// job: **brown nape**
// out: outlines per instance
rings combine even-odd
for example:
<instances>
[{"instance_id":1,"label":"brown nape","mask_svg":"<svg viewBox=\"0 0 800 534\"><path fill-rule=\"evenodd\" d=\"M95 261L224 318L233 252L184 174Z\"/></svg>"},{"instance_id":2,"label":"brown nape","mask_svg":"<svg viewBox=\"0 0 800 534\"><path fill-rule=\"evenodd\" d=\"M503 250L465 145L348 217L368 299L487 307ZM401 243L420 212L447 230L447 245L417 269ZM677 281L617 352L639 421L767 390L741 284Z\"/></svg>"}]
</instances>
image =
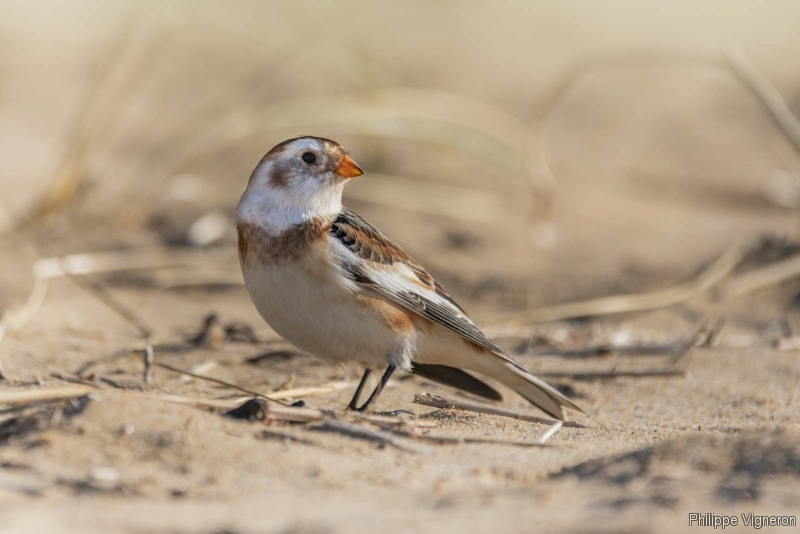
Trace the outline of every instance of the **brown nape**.
<instances>
[{"instance_id":1,"label":"brown nape","mask_svg":"<svg viewBox=\"0 0 800 534\"><path fill-rule=\"evenodd\" d=\"M256 261L275 262L286 260L296 260L314 244L322 241L326 238L332 223L328 219L316 218L303 223L293 226L276 236L271 236L256 225L240 221L237 225L240 261L244 263L249 257Z\"/></svg>"},{"instance_id":2,"label":"brown nape","mask_svg":"<svg viewBox=\"0 0 800 534\"><path fill-rule=\"evenodd\" d=\"M284 150L288 145L297 140L302 139L312 139L320 141L324 143L333 145L336 148L343 150L340 144L330 139L320 137L310 136L299 136L297 137L291 138L281 142L274 146L266 155L267 156L275 154Z\"/></svg>"}]
</instances>

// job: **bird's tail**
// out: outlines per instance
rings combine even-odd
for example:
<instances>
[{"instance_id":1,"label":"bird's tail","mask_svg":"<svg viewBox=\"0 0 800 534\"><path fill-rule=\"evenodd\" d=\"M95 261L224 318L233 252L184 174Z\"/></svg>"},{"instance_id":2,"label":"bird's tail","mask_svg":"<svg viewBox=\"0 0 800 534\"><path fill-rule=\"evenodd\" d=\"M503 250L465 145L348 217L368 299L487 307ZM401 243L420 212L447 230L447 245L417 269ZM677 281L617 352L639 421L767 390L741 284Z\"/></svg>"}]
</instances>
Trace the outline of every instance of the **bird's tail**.
<instances>
[{"instance_id":1,"label":"bird's tail","mask_svg":"<svg viewBox=\"0 0 800 534\"><path fill-rule=\"evenodd\" d=\"M583 414L583 410L550 385L523 369L512 361L498 358L491 362L487 369L481 371L505 385L551 416L560 420L565 420L564 408L568 408Z\"/></svg>"}]
</instances>

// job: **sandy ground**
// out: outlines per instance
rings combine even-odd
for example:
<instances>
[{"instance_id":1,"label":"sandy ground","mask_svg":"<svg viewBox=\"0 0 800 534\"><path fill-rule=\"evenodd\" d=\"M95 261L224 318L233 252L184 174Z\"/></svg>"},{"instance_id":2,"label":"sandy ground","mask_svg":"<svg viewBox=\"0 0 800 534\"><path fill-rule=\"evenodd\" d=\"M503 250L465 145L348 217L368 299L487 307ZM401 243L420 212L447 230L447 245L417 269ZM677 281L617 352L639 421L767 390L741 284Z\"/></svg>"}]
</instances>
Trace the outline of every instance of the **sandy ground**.
<instances>
[{"instance_id":1,"label":"sandy ground","mask_svg":"<svg viewBox=\"0 0 800 534\"><path fill-rule=\"evenodd\" d=\"M421 85L489 100L529 125L540 125L549 81L589 53L717 57L731 41L740 42L777 85L797 113L799 77L791 58L793 4L737 4L720 20L712 7L692 11L688 2L654 13L628 6L611 13L515 5L509 18L471 8L449 26L462 51L444 45L435 23L449 10L416 5L408 13L360 6L363 43L329 35L296 53L342 75L317 92L313 88L325 76L286 65L262 100L251 85L269 78L252 64L273 66L271 52L317 32L325 17L304 28L301 9L285 7L269 36L242 22L242 6L168 11L161 23L190 29L134 90L123 115L95 152L80 191L69 207L22 230L4 234L0 247L0 312L20 307L33 288L32 264L43 257L74 253L133 250L213 267L212 282L186 286L186 270L133 271L50 282L45 300L24 328L7 330L0 346L0 393L62 387L90 362L82 376L96 387L85 405L64 404L16 417L0 411L0 532L338 533L343 532L687 532L690 513L800 515L800 360L796 351L777 350L778 341L797 332L799 281L792 280L733 298L725 298L737 277L798 252L798 212L770 201L769 183L798 169L797 154L755 99L724 68L687 65L599 68L581 76L551 109L540 131L554 177L552 214L519 231L525 185L463 155L411 141L379 142L328 127L319 132L343 140L367 170L474 189L501 206L506 216L484 223L377 204L354 194L347 203L400 242L528 369L545 374L587 411L586 428L563 428L543 447L483 443L439 444L412 441L408 450L304 427L231 420L211 411L152 398L162 392L203 399L232 399L241 392L156 367L151 385L143 381L141 358L123 354L143 343L137 327L108 306L109 299L134 312L158 344L185 342L213 312L223 324L248 324L261 341L231 339L178 353L156 352L155 360L264 393L359 378L356 366L332 365L284 346L258 316L240 282L231 231L208 249L186 246L188 224L210 211L229 216L251 168L279 133L246 136L233 146L218 147L217 116L251 112L302 87L303 95L332 94L359 86ZM28 53L27 64L4 57L6 96L19 104L3 106L2 142L10 149L2 187L5 218L24 212L46 186L42 161L53 159L80 89L88 76L87 57L107 37L117 12L88 2L65 12L6 5L7 50ZM509 313L595 297L660 289L689 279L738 242L757 243L764 235L774 238L711 291L656 311L560 321L532 326L526 335L504 333ZM439 436L536 442L548 427L501 417L421 407L410 401L423 391L465 401L467 396L412 376L385 390L377 410L409 410ZM707 325L722 325L709 343L683 355L683 375L592 378L581 374L671 369L676 354L555 354L587 346L685 342ZM303 397L308 407L342 410L353 391ZM521 71L509 55L522 42L532 50L540 69ZM30 43L47 35L60 19L74 31L40 49ZM478 27L504 34L488 51L470 38ZM415 44L386 36L417 20ZM360 44L372 42L370 70L352 59ZM47 93L39 65L49 65L60 90ZM506 390L505 410L536 412ZM226 78L245 85L242 100L231 101ZM204 58L216 71L211 77L189 58ZM211 27L218 45L202 47ZM614 33L621 12L627 31ZM537 32L517 21L536 21Z\"/></svg>"}]
</instances>

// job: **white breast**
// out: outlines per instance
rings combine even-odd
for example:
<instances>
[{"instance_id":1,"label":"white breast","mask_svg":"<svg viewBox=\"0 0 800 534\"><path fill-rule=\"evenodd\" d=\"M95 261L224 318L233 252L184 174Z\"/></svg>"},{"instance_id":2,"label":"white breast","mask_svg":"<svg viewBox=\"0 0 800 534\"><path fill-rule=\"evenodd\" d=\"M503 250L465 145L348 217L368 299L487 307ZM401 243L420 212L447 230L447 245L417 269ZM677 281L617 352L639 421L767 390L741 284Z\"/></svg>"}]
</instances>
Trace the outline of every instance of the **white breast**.
<instances>
[{"instance_id":1,"label":"white breast","mask_svg":"<svg viewBox=\"0 0 800 534\"><path fill-rule=\"evenodd\" d=\"M275 332L299 348L321 357L384 364L397 350L399 345L404 343L377 314L357 302L353 287L349 287L343 276L317 253L311 251L296 261L263 262L255 258L247 258L242 266L246 286L259 313Z\"/></svg>"}]
</instances>

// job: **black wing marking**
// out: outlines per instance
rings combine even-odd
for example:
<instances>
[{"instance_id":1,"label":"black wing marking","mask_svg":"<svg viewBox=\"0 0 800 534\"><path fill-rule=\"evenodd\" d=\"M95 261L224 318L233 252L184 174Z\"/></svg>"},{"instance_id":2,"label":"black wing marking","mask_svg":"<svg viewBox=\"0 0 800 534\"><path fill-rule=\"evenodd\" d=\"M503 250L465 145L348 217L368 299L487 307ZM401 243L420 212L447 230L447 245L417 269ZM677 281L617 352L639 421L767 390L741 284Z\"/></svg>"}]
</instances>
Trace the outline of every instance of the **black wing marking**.
<instances>
[{"instance_id":1,"label":"black wing marking","mask_svg":"<svg viewBox=\"0 0 800 534\"><path fill-rule=\"evenodd\" d=\"M412 372L420 376L437 382L472 394L489 400L498 401L503 401L502 395L489 385L468 373L459 369L443 365L423 364L415 362L412 365Z\"/></svg>"},{"instance_id":2,"label":"black wing marking","mask_svg":"<svg viewBox=\"0 0 800 534\"><path fill-rule=\"evenodd\" d=\"M355 213L345 208L333 223L329 233L354 254L366 262L364 268L354 264L344 265L345 270L355 282L407 308L432 321L448 328L475 344L507 359L507 357L501 349L484 335L471 321L464 311L426 271L398 245ZM412 270L420 286L420 292L413 292L404 287L392 287L375 281L369 272L371 262L375 269L387 268L397 263L403 264ZM446 302L437 301L424 295L428 291L438 296Z\"/></svg>"},{"instance_id":3,"label":"black wing marking","mask_svg":"<svg viewBox=\"0 0 800 534\"><path fill-rule=\"evenodd\" d=\"M451 330L477 346L486 349L506 362L524 371L524 369L474 325L465 312L425 270L398 245L351 210L344 208L331 227L330 234L351 252L363 261L363 263L344 262L342 266L346 274L357 284L409 309L417 314ZM417 291L409 290L407 284L388 285L376 281L372 273L377 274L380 269L390 270L395 263L401 263L411 270L420 287ZM429 291L445 302L426 296Z\"/></svg>"},{"instance_id":4,"label":"black wing marking","mask_svg":"<svg viewBox=\"0 0 800 534\"><path fill-rule=\"evenodd\" d=\"M466 312L461 307L429 273L397 244L353 211L344 208L332 225L330 233L352 252L361 259L382 265L404 264L413 272L418 282L450 303L460 312L466 316Z\"/></svg>"},{"instance_id":5,"label":"black wing marking","mask_svg":"<svg viewBox=\"0 0 800 534\"><path fill-rule=\"evenodd\" d=\"M430 320L447 328L460 335L467 340L500 356L507 358L503 350L486 337L465 315L461 315L460 309L428 298L424 294L386 286L376 282L362 269L354 265L344 265L345 270L356 283L377 293L382 296L407 308Z\"/></svg>"}]
</instances>

